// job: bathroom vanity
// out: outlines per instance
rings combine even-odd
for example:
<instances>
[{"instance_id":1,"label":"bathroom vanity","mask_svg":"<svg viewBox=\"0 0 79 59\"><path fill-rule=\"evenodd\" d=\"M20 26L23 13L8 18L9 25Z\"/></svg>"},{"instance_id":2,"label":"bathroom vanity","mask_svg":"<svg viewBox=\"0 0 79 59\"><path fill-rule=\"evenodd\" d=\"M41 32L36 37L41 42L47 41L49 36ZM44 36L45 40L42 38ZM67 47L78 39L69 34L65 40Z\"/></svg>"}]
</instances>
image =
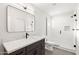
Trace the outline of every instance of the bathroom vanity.
<instances>
[{"instance_id":1,"label":"bathroom vanity","mask_svg":"<svg viewBox=\"0 0 79 59\"><path fill-rule=\"evenodd\" d=\"M26 33L26 38L19 39L13 40L15 41L3 42L4 52L5 55L43 55L45 52L45 41L44 37L34 36L28 37L27 39L27 35ZM8 27L7 25L8 29L7 28L8 32L28 32L26 31L33 32L34 30L34 24L35 16L29 13L19 9L15 7L9 5L8 7L7 5L7 23Z\"/></svg>"},{"instance_id":2,"label":"bathroom vanity","mask_svg":"<svg viewBox=\"0 0 79 59\"><path fill-rule=\"evenodd\" d=\"M31 37L33 38L24 39L26 38L14 41L8 42L3 43L4 49L6 53L4 54L7 55L44 55L45 53L45 39L43 38L39 38L41 37L37 38L39 37Z\"/></svg>"}]
</instances>

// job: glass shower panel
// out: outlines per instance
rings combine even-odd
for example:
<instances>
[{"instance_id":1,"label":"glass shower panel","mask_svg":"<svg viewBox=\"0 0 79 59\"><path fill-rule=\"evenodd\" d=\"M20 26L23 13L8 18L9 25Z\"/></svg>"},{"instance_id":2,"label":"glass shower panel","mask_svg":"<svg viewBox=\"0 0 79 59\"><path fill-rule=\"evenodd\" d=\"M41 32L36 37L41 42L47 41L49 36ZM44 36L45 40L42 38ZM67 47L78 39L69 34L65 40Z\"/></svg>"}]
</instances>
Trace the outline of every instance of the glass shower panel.
<instances>
[{"instance_id":1,"label":"glass shower panel","mask_svg":"<svg viewBox=\"0 0 79 59\"><path fill-rule=\"evenodd\" d=\"M59 45L59 46L64 48L69 49L75 50L74 46L75 44L76 34L75 29L73 32L73 28L74 30L76 26L75 20L69 16L73 14L71 13L66 14L68 15L61 15L52 17L48 17L47 20L47 34L48 40L55 44Z\"/></svg>"}]
</instances>

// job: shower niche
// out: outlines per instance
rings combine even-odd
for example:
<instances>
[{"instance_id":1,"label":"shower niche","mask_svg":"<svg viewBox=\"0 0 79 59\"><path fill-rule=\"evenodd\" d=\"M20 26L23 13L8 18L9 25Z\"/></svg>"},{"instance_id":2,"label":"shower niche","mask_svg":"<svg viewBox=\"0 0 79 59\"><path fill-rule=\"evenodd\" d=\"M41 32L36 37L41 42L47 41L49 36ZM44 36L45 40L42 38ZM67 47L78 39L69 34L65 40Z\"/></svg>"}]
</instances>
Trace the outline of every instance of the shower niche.
<instances>
[{"instance_id":1,"label":"shower niche","mask_svg":"<svg viewBox=\"0 0 79 59\"><path fill-rule=\"evenodd\" d=\"M71 30L71 26L64 26L64 31L70 31Z\"/></svg>"},{"instance_id":2,"label":"shower niche","mask_svg":"<svg viewBox=\"0 0 79 59\"><path fill-rule=\"evenodd\" d=\"M27 31L33 32L34 30L34 17L35 19L34 15L31 14L25 11L23 11L15 7L9 5L7 8L7 28L8 32L29 32Z\"/></svg>"}]
</instances>

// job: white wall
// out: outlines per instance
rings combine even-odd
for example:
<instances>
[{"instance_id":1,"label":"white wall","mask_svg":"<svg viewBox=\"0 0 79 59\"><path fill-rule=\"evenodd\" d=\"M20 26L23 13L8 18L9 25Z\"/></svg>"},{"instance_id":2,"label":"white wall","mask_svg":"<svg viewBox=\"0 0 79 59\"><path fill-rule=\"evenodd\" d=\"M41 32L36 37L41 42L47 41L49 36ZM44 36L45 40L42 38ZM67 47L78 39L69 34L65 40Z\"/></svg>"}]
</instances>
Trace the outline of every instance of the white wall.
<instances>
[{"instance_id":1,"label":"white wall","mask_svg":"<svg viewBox=\"0 0 79 59\"><path fill-rule=\"evenodd\" d=\"M41 36L46 35L46 20L47 14L42 11L36 7L34 7L34 11L35 19L35 29L34 33L30 33L33 35L37 35Z\"/></svg>"},{"instance_id":2,"label":"white wall","mask_svg":"<svg viewBox=\"0 0 79 59\"><path fill-rule=\"evenodd\" d=\"M77 46L76 50L76 54L79 55L79 31L77 30L76 36L77 34L76 38L77 36L76 40ZM79 29L79 3L78 5L77 8L78 6L77 13L77 21L78 19L77 24L77 29Z\"/></svg>"},{"instance_id":3,"label":"white wall","mask_svg":"<svg viewBox=\"0 0 79 59\"><path fill-rule=\"evenodd\" d=\"M4 51L3 50L3 49L2 45L1 45L3 41L7 41L16 40L22 38L26 37L25 36L25 33L27 32L21 32L13 33L9 33L7 32L7 28L6 23L7 25L6 20L7 22L6 15L7 17L6 13L6 9L8 4L2 3L0 3L0 52ZM35 8L34 14L36 18L35 19L35 32L31 33L33 35L40 35L44 34L45 36L45 27L46 23L45 22L46 16L44 16L45 14L38 9Z\"/></svg>"}]
</instances>

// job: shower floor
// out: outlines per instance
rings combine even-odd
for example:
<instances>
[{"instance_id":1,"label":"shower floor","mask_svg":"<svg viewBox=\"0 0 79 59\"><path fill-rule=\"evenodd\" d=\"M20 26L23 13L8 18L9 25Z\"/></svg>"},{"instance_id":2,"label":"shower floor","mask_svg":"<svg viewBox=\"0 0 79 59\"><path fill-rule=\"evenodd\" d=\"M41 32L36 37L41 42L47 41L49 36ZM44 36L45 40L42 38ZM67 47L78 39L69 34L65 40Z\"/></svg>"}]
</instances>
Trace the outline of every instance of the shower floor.
<instances>
[{"instance_id":1,"label":"shower floor","mask_svg":"<svg viewBox=\"0 0 79 59\"><path fill-rule=\"evenodd\" d=\"M74 55L76 54L68 51L66 51L61 49L55 48L54 47L52 52L47 50L45 50L45 55Z\"/></svg>"}]
</instances>

